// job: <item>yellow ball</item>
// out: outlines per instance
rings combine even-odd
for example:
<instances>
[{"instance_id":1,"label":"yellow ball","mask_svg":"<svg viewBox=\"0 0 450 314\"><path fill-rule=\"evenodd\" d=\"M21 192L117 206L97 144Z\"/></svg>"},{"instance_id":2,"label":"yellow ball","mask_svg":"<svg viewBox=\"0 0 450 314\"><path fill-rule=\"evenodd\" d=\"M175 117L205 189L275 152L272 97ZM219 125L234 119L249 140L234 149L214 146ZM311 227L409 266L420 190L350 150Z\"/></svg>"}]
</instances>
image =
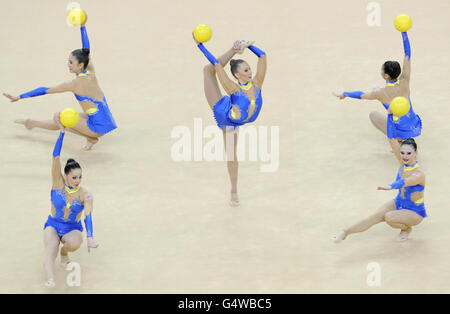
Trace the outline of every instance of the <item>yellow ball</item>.
<instances>
[{"instance_id":1,"label":"yellow ball","mask_svg":"<svg viewBox=\"0 0 450 314\"><path fill-rule=\"evenodd\" d=\"M399 14L394 20L394 25L397 30L401 32L405 32L409 30L411 28L412 24L412 20L410 16L405 14Z\"/></svg>"},{"instance_id":2,"label":"yellow ball","mask_svg":"<svg viewBox=\"0 0 450 314\"><path fill-rule=\"evenodd\" d=\"M399 119L397 118L405 115L409 112L410 108L410 104L408 100L404 97L395 97L391 102L389 107L391 111L394 116L394 118Z\"/></svg>"},{"instance_id":3,"label":"yellow ball","mask_svg":"<svg viewBox=\"0 0 450 314\"><path fill-rule=\"evenodd\" d=\"M68 19L69 23L73 25L74 26L79 26L83 25L86 20L86 16L84 11L82 9L78 8L74 8L69 11L67 19Z\"/></svg>"},{"instance_id":4,"label":"yellow ball","mask_svg":"<svg viewBox=\"0 0 450 314\"><path fill-rule=\"evenodd\" d=\"M74 127L78 122L79 117L78 113L75 109L68 107L70 108L66 108L60 112L60 120L61 124L65 127Z\"/></svg>"},{"instance_id":5,"label":"yellow ball","mask_svg":"<svg viewBox=\"0 0 450 314\"><path fill-rule=\"evenodd\" d=\"M198 42L202 43L206 42L210 40L212 36L212 30L208 25L204 24L200 24L196 26L194 30L194 37Z\"/></svg>"}]
</instances>

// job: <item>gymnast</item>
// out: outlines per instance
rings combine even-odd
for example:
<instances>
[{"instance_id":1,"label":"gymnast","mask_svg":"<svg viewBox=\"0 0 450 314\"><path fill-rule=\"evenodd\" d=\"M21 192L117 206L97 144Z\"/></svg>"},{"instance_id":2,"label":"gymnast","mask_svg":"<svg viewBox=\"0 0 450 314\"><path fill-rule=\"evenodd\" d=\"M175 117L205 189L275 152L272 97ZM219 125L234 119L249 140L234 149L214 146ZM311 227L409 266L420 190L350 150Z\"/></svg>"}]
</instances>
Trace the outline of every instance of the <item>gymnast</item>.
<instances>
[{"instance_id":1,"label":"gymnast","mask_svg":"<svg viewBox=\"0 0 450 314\"><path fill-rule=\"evenodd\" d=\"M80 186L82 175L82 171L80 166L74 159L68 159L64 169L64 176L61 172L60 154L65 133L65 128L60 124L59 119L55 119L55 123L59 126L61 131L53 152L52 175L51 206L51 212L44 226L44 240L46 255L44 265L47 278L45 285L49 287L55 287L54 272L54 262L57 256L60 243L64 244L60 250L60 258L61 264L65 267L70 262L68 253L76 251L81 245L83 229L81 219L83 212L85 217L84 221L87 235L87 246L89 253L91 248L97 248L98 244L94 241L93 234L92 212L93 210L93 199L92 194Z\"/></svg>"},{"instance_id":2,"label":"gymnast","mask_svg":"<svg viewBox=\"0 0 450 314\"><path fill-rule=\"evenodd\" d=\"M413 226L420 224L427 215L424 203L425 175L417 162L417 145L414 139L411 138L404 141L400 144L400 153L402 160L401 166L397 174L396 180L392 184L378 187L378 190L386 190L398 189L399 191L395 199L384 204L377 213L361 221L347 229L343 230L337 235L333 237L334 242L338 243L345 239L350 234L366 231L374 225L384 221L393 228L400 229L400 233L397 239L399 241L407 241Z\"/></svg>"},{"instance_id":3,"label":"gymnast","mask_svg":"<svg viewBox=\"0 0 450 314\"><path fill-rule=\"evenodd\" d=\"M237 191L238 169L238 163L236 151L238 135L238 127L247 123L255 122L260 112L262 105L261 89L265 77L267 65L267 58L265 52L253 45L253 42L245 41L238 41L234 42L233 47L226 52L217 60L205 47L202 43L198 42L194 39L197 45L211 64L204 67L204 88L206 99L212 110L218 127L222 129L227 157L227 163L228 171L231 183L231 189L230 206L234 207L240 205ZM242 59L230 60L236 53L243 53L246 47L258 57L257 70L256 74L253 78L251 69L248 63ZM231 72L237 83L230 79L223 68L230 61ZM216 74L227 95L223 96L220 90Z\"/></svg>"},{"instance_id":4,"label":"gymnast","mask_svg":"<svg viewBox=\"0 0 450 314\"><path fill-rule=\"evenodd\" d=\"M90 53L90 44L85 25L86 21L80 28L82 43L82 49L75 50L70 54L68 62L69 71L77 76L74 79L53 87L40 87L31 91L24 93L19 96L14 96L4 93L5 97L9 98L12 103L21 99L48 94L69 92L73 93L84 111L79 114L79 122L73 127L67 129L71 132L86 138L87 142L83 147L84 150L90 150L98 141L101 136L117 128L115 121L110 111L105 97L98 83L94 67L91 60ZM27 129L31 129L35 127L42 128L49 130L59 130L59 126L55 122L55 117L60 115L58 111L54 116L52 120L39 121L30 119L19 119L15 120L16 123L23 124Z\"/></svg>"},{"instance_id":5,"label":"gymnast","mask_svg":"<svg viewBox=\"0 0 450 314\"><path fill-rule=\"evenodd\" d=\"M399 149L401 142L409 138L417 137L421 134L422 124L420 117L413 111L410 96L411 50L407 32L402 32L403 43L405 55L403 63L403 70L401 74L400 64L395 61L386 61L381 68L381 75L386 82L386 86L380 89L376 89L371 92L364 92L360 91L346 92L340 94L332 93L337 97L341 99L348 97L360 99L375 100L380 101L388 112L387 118L385 115L375 111L370 113L370 120L376 128L386 135L394 153L400 163L402 159ZM394 116L389 109L389 105L393 98L400 96L409 99L410 105L410 110L406 115L399 117Z\"/></svg>"}]
</instances>

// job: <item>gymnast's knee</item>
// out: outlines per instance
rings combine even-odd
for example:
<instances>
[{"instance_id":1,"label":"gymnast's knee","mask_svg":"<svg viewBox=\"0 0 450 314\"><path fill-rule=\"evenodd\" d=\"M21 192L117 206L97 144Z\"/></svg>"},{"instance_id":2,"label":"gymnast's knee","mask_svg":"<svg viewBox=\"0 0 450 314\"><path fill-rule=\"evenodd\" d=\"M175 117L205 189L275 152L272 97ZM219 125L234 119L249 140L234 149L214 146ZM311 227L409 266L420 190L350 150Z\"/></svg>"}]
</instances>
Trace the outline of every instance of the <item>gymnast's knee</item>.
<instances>
[{"instance_id":1,"label":"gymnast's knee","mask_svg":"<svg viewBox=\"0 0 450 314\"><path fill-rule=\"evenodd\" d=\"M377 111L373 111L369 113L369 119L373 122L375 122L377 117L380 114Z\"/></svg>"},{"instance_id":2,"label":"gymnast's knee","mask_svg":"<svg viewBox=\"0 0 450 314\"><path fill-rule=\"evenodd\" d=\"M71 252L75 251L80 248L81 244L81 241L66 241L66 243L64 245L64 249L69 252Z\"/></svg>"}]
</instances>

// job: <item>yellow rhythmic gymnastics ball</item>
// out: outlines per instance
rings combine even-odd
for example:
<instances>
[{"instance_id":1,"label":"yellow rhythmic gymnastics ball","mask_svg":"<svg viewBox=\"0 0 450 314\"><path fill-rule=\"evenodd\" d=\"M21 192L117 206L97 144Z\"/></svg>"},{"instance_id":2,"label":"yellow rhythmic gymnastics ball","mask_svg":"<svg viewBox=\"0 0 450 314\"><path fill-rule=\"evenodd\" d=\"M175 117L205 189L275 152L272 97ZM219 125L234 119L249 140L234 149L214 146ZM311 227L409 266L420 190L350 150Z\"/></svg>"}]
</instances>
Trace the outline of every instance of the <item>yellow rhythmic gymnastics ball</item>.
<instances>
[{"instance_id":1,"label":"yellow rhythmic gymnastics ball","mask_svg":"<svg viewBox=\"0 0 450 314\"><path fill-rule=\"evenodd\" d=\"M399 14L394 20L394 25L397 30L401 32L405 32L409 30L411 28L412 24L412 20L410 16L405 14Z\"/></svg>"},{"instance_id":2,"label":"yellow rhythmic gymnastics ball","mask_svg":"<svg viewBox=\"0 0 450 314\"><path fill-rule=\"evenodd\" d=\"M83 25L86 20L86 16L84 11L82 9L78 8L74 8L69 11L67 19L68 19L69 23L73 25L74 26L79 26Z\"/></svg>"},{"instance_id":3,"label":"yellow rhythmic gymnastics ball","mask_svg":"<svg viewBox=\"0 0 450 314\"><path fill-rule=\"evenodd\" d=\"M68 107L70 108L66 108L60 112L60 120L61 124L65 127L74 127L78 122L79 117L78 113L75 109Z\"/></svg>"},{"instance_id":4,"label":"yellow rhythmic gymnastics ball","mask_svg":"<svg viewBox=\"0 0 450 314\"><path fill-rule=\"evenodd\" d=\"M200 24L196 26L194 30L194 37L198 42L202 43L206 42L210 40L212 36L212 30L208 25L204 24Z\"/></svg>"},{"instance_id":5,"label":"yellow rhythmic gymnastics ball","mask_svg":"<svg viewBox=\"0 0 450 314\"><path fill-rule=\"evenodd\" d=\"M405 115L409 112L410 108L410 104L408 100L404 97L395 97L391 102L389 107L394 117L394 120L398 120L398 118Z\"/></svg>"}]
</instances>

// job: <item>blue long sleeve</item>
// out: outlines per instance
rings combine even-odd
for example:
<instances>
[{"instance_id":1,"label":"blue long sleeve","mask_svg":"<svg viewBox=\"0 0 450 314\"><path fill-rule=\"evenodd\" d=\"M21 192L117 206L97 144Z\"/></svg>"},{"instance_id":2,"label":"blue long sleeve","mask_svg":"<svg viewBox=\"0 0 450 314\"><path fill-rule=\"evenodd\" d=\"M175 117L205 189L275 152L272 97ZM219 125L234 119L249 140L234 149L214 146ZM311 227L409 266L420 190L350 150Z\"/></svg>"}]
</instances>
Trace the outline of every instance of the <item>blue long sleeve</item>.
<instances>
[{"instance_id":1,"label":"blue long sleeve","mask_svg":"<svg viewBox=\"0 0 450 314\"><path fill-rule=\"evenodd\" d=\"M406 31L401 33L402 34L404 49L405 55L411 58L411 49L409 39Z\"/></svg>"},{"instance_id":2,"label":"blue long sleeve","mask_svg":"<svg viewBox=\"0 0 450 314\"><path fill-rule=\"evenodd\" d=\"M90 44L89 39L87 33L86 27L85 26L81 26L80 29L81 34L82 46L83 48L87 48L90 49Z\"/></svg>"},{"instance_id":3,"label":"blue long sleeve","mask_svg":"<svg viewBox=\"0 0 450 314\"><path fill-rule=\"evenodd\" d=\"M247 48L250 50L256 55L257 55L259 59L262 55L266 55L266 53L264 51L257 47L253 45L251 45Z\"/></svg>"},{"instance_id":4,"label":"blue long sleeve","mask_svg":"<svg viewBox=\"0 0 450 314\"><path fill-rule=\"evenodd\" d=\"M20 95L20 98L25 98L34 97L46 94L47 90L51 89L47 87L40 87L31 91L24 93Z\"/></svg>"},{"instance_id":5,"label":"blue long sleeve","mask_svg":"<svg viewBox=\"0 0 450 314\"><path fill-rule=\"evenodd\" d=\"M86 230L88 239L93 237L93 228L92 217L92 213L89 213L84 220Z\"/></svg>"},{"instance_id":6,"label":"blue long sleeve","mask_svg":"<svg viewBox=\"0 0 450 314\"><path fill-rule=\"evenodd\" d=\"M53 154L53 156L54 158L60 156L61 151L62 147L62 145L65 133L64 132L60 132L60 134L54 147Z\"/></svg>"},{"instance_id":7,"label":"blue long sleeve","mask_svg":"<svg viewBox=\"0 0 450 314\"><path fill-rule=\"evenodd\" d=\"M218 63L219 63L217 59L206 49L202 43L200 43L199 45L198 43L198 48L202 51L206 58L210 61L213 66Z\"/></svg>"},{"instance_id":8,"label":"blue long sleeve","mask_svg":"<svg viewBox=\"0 0 450 314\"><path fill-rule=\"evenodd\" d=\"M361 99L361 96L365 93L361 91L354 91L352 92L343 92L344 96L354 98Z\"/></svg>"},{"instance_id":9,"label":"blue long sleeve","mask_svg":"<svg viewBox=\"0 0 450 314\"><path fill-rule=\"evenodd\" d=\"M397 180L393 183L390 186L394 189L400 189L404 186L405 182L405 180L403 179L399 179Z\"/></svg>"}]
</instances>

